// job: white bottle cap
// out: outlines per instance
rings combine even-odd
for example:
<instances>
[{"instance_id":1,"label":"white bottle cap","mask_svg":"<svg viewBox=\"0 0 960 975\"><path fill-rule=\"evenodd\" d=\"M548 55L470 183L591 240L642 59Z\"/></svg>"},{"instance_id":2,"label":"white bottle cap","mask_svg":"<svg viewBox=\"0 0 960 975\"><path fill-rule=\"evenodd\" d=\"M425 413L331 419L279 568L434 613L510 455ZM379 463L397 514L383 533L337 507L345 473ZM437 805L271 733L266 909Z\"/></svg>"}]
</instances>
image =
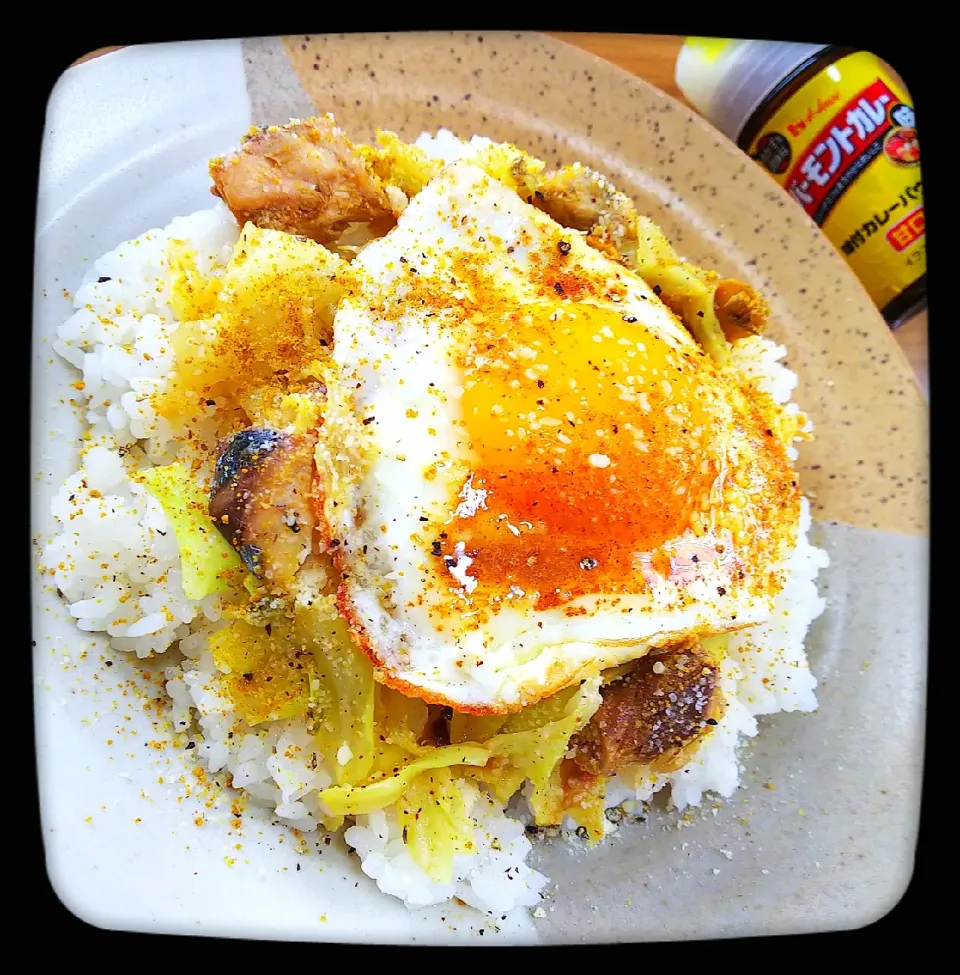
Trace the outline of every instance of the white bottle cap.
<instances>
[{"instance_id":1,"label":"white bottle cap","mask_svg":"<svg viewBox=\"0 0 960 975\"><path fill-rule=\"evenodd\" d=\"M675 70L676 83L691 104L728 138L735 141L746 123L763 100L778 83L815 54L823 50L827 45L766 41L688 37L680 51Z\"/></svg>"}]
</instances>

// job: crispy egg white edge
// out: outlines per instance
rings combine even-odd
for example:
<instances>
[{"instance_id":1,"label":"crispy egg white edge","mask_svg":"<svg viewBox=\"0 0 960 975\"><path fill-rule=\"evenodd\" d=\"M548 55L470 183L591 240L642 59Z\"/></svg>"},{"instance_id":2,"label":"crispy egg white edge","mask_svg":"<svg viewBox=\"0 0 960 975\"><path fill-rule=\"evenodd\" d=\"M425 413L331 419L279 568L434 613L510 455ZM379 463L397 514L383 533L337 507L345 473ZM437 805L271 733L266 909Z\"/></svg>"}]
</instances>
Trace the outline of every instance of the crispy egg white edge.
<instances>
[{"instance_id":1,"label":"crispy egg white edge","mask_svg":"<svg viewBox=\"0 0 960 975\"><path fill-rule=\"evenodd\" d=\"M503 288L532 301L536 295L523 273L529 251L517 238L524 227L536 238L558 231L553 220L472 165L455 161L415 197L390 233L365 247L356 261L363 283L358 294L343 299L336 313L334 355L342 376L340 395L353 396L353 407L366 424L368 469L359 481L341 478L343 488L335 507L326 499L326 517L337 537L355 624L362 625L369 647L393 676L456 705L497 710L527 704L572 682L589 669L612 666L640 656L650 647L689 634L749 625L768 618L771 606L766 598L718 596L717 588L730 578L731 565L723 561L700 568L700 577L684 585L685 607L671 606L678 590L664 579L649 593L620 597L616 609L603 608L603 597L585 596L568 605L585 609L588 614L569 618L561 607L542 611L506 603L486 626L471 629L467 621L460 639L436 631L427 607L415 604L431 586L427 555L410 541L411 534L442 525L470 467L450 420L458 414L463 382L455 358L456 290L451 286L452 308L428 318L410 306L388 320L371 315L368 296L397 295L402 307L404 255L425 279L449 282L450 249L458 246L476 253L476 236L503 238L503 248L490 248L488 268ZM563 231L571 245L570 260L625 287L627 295L615 305L618 315L632 315L676 347L690 347L694 341L644 282L589 246L580 234ZM448 221L454 211L477 218L469 233L460 235ZM462 558L450 571L463 586L469 576L469 559ZM462 620L469 620L470 604L449 588L444 595L463 604ZM422 471L437 464L437 478L425 481Z\"/></svg>"}]
</instances>

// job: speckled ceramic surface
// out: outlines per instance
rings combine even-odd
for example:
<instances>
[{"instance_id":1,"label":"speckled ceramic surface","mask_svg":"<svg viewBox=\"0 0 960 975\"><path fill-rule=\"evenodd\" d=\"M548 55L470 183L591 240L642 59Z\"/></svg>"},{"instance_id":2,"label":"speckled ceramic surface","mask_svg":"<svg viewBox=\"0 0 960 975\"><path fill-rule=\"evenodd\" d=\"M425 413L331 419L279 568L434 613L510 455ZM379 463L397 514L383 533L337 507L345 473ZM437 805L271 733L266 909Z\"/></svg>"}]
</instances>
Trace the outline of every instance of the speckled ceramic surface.
<instances>
[{"instance_id":1,"label":"speckled ceramic surface","mask_svg":"<svg viewBox=\"0 0 960 975\"><path fill-rule=\"evenodd\" d=\"M93 257L122 239L204 202L195 164L236 140L219 121L248 113L256 124L331 110L353 137L369 137L378 124L409 137L439 126L513 142L551 162L583 161L608 175L663 227L685 257L756 284L772 301L771 335L790 346L788 363L801 377L795 398L816 422L816 440L802 449L801 475L818 521L813 535L833 559L820 581L830 605L807 642L812 668L820 683L818 713L761 719L761 735L744 753L744 787L731 799L684 822L659 811L588 856L561 844L541 846L533 859L554 881L545 917L490 924L459 910L411 915L379 893L341 850L329 849L324 870L278 873L288 854L271 834L248 846L252 868L230 872L221 864L226 838L196 838L157 802L150 835L163 897L135 880L149 863L129 825L117 814L115 832L80 839L65 804L56 802L56 758L41 760L50 873L65 900L81 915L113 927L326 940L528 942L674 939L846 928L869 923L896 903L911 875L919 802L926 664L928 412L899 349L859 284L817 229L769 178L721 136L667 96L613 66L541 34L322 35L261 39L216 49L223 86L177 142L170 118L154 126L183 188L170 198L146 199L87 244L84 227L105 209L90 152L85 177L68 167L57 186L75 186L38 237L38 281L60 269L67 284L79 254ZM110 768L82 741L72 755L71 787L92 798ZM38 596L38 682L58 688L41 652L69 638L48 619L56 611ZM96 702L57 709L37 690L40 739L93 712ZM157 49L121 52L132 78L161 71L172 92L181 82ZM107 68L97 68L65 86L93 118ZM165 172L148 159L122 167L118 192L135 192L141 174ZM44 470L41 485L54 482L55 454L46 439L34 452ZM131 111L145 133L155 123L151 98ZM55 106L64 127L82 125L84 111ZM103 883L95 890L84 878L94 848ZM38 336L61 311L39 302ZM184 63L214 58L213 46L195 45ZM35 438L43 436L47 405L35 402ZM124 793L116 800L124 815L142 807ZM141 762L130 775L156 775Z\"/></svg>"}]
</instances>

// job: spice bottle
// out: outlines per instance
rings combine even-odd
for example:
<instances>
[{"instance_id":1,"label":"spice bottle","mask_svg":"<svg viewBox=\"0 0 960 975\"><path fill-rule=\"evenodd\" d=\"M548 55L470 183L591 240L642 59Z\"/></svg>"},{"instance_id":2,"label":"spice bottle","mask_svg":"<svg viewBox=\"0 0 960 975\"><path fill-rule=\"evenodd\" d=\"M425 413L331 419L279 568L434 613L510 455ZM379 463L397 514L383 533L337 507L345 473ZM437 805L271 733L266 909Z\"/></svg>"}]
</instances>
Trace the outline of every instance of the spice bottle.
<instances>
[{"instance_id":1,"label":"spice bottle","mask_svg":"<svg viewBox=\"0 0 960 975\"><path fill-rule=\"evenodd\" d=\"M868 52L842 46L727 39L687 38L676 63L676 82L690 104L765 169L799 203L849 263L890 326L895 327L926 305L925 223L919 150L912 101L902 84L879 58Z\"/></svg>"}]
</instances>

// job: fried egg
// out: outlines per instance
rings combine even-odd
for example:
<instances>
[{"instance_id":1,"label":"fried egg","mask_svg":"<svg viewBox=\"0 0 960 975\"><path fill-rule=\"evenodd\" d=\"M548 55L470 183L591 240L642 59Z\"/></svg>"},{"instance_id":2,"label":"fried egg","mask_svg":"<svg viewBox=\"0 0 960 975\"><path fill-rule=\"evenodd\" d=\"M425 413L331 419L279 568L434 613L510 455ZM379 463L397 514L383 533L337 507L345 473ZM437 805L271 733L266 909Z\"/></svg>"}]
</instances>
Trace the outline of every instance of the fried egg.
<instances>
[{"instance_id":1,"label":"fried egg","mask_svg":"<svg viewBox=\"0 0 960 975\"><path fill-rule=\"evenodd\" d=\"M322 519L343 576L339 601L358 643L375 663L379 679L421 699L476 713L505 713L528 705L586 676L688 639L753 624L768 618L797 530L801 495L785 447L733 376L718 369L644 280L588 245L583 235L564 228L466 160L450 164L413 198L393 230L361 251L334 321L334 373L329 377L327 411L317 450Z\"/></svg>"}]
</instances>

